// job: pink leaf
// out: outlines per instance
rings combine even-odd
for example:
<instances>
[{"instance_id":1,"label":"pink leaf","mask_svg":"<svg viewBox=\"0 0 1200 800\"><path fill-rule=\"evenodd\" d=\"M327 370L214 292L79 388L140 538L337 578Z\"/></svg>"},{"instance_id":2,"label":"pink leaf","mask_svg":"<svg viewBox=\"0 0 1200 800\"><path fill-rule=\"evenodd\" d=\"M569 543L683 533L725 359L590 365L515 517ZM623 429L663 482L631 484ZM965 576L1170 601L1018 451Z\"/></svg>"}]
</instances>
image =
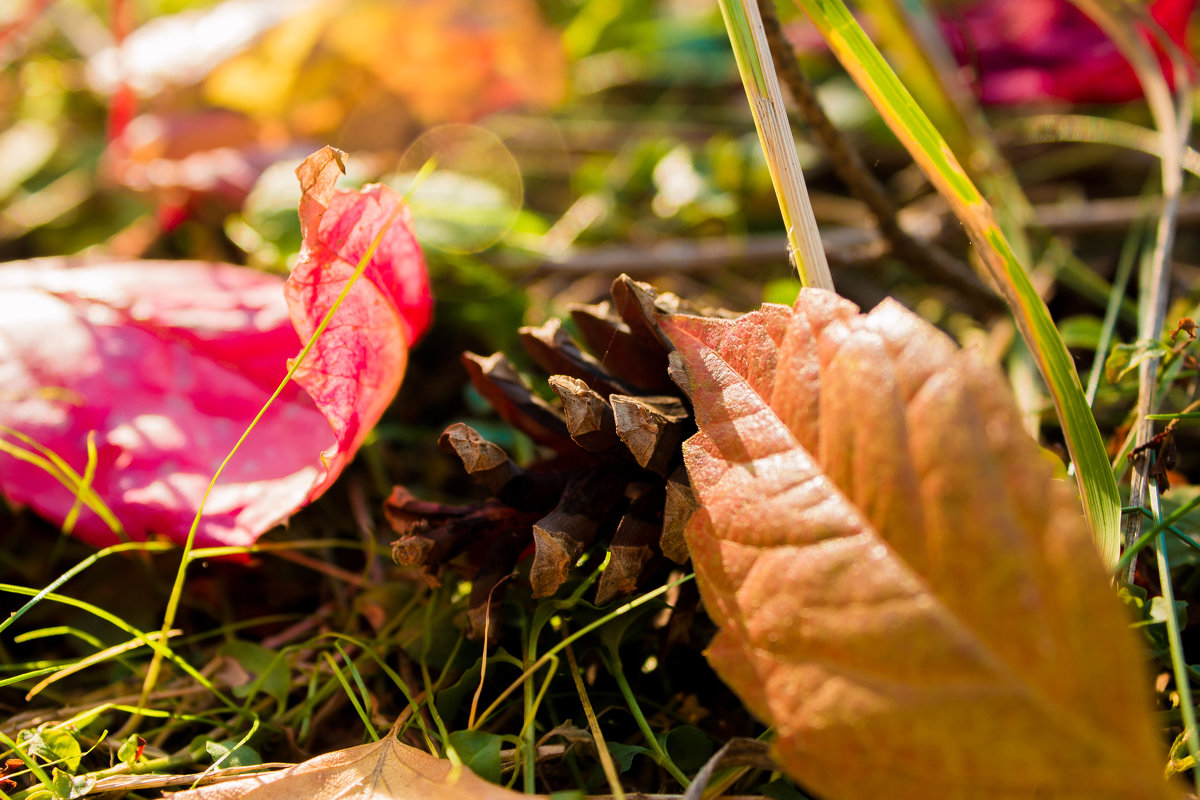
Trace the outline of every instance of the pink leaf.
<instances>
[{"instance_id":1,"label":"pink leaf","mask_svg":"<svg viewBox=\"0 0 1200 800\"><path fill-rule=\"evenodd\" d=\"M61 258L5 264L0 270L4 314L0 314L0 424L30 436L83 473L87 432L96 431L98 461L93 487L136 541L158 533L182 542L212 474L285 374L287 360L301 345L287 318L280 278L221 263L139 261L77 264ZM249 437L209 499L197 544L247 544L302 505L323 471L317 454L333 440L328 426L310 399L290 386ZM26 505L60 523L75 502L74 495L44 471L0 453L0 490L11 501ZM93 512L84 510L75 533L96 545L113 544L118 538Z\"/></svg>"},{"instance_id":2,"label":"pink leaf","mask_svg":"<svg viewBox=\"0 0 1200 800\"><path fill-rule=\"evenodd\" d=\"M140 261L83 263L54 258L6 264L0 270L0 435L16 445L15 430L57 454L81 475L87 463L86 438L94 431L98 453L93 487L135 541L157 533L184 542L209 479L286 374L288 362L315 330L376 240L374 255L289 384L234 456L209 497L197 536L196 545L246 545L331 486L394 396L403 375L409 346L428 326L432 309L428 280L406 207L392 190L334 191L339 155L329 147L306 160L298 172L304 191L300 212L306 240L298 266L286 284L278 278L228 264ZM61 524L76 503L74 493L45 471L0 452L0 494ZM84 509L74 532L96 545L112 544L119 538L93 511Z\"/></svg>"},{"instance_id":3,"label":"pink leaf","mask_svg":"<svg viewBox=\"0 0 1200 800\"><path fill-rule=\"evenodd\" d=\"M285 292L293 323L301 337L307 341L352 277L361 261L377 241L375 252L321 337L294 376L333 426L338 448L326 456L330 475L313 489L313 497L323 492L345 465L391 401L403 378L409 346L430 326L432 301L423 258L412 230L411 214L398 194L386 186L370 185L359 191L334 190L334 184L342 169L340 151L327 147L307 158L297 171L303 194L299 210L304 241L299 262L288 279Z\"/></svg>"}]
</instances>

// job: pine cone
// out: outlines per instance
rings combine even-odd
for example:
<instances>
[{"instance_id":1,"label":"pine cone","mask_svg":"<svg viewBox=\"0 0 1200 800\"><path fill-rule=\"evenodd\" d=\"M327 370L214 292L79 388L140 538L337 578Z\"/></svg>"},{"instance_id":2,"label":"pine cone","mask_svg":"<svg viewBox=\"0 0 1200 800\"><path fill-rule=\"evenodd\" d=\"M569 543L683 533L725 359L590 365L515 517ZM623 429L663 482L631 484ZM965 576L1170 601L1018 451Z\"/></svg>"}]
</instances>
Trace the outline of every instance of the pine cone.
<instances>
[{"instance_id":1,"label":"pine cone","mask_svg":"<svg viewBox=\"0 0 1200 800\"><path fill-rule=\"evenodd\" d=\"M695 430L687 401L668 375L669 344L657 328L658 313L703 313L672 294L657 295L652 288L622 275L612 285L613 303L571 306L571 317L588 344L586 350L564 332L558 320L519 331L531 358L546 372L559 404L548 404L535 393L501 353L487 357L465 352L462 360L475 387L509 425L529 436L550 455L525 470L512 462L503 450L463 423L452 424L438 440L443 450L458 457L470 476L495 498L475 506L449 506L420 501L398 486L384 508L399 538L393 545L393 558L404 566L422 566L434 581L443 564L461 554L464 567L475 570L470 601L470 634L481 637L489 617L494 634L506 579L531 544L534 552L529 577L533 598L551 596L562 586L579 557L596 543L606 543L612 557L598 584L595 601L598 606L635 591L641 579L669 560L681 564L689 558L682 530L696 507L682 463L680 444Z\"/></svg>"}]
</instances>

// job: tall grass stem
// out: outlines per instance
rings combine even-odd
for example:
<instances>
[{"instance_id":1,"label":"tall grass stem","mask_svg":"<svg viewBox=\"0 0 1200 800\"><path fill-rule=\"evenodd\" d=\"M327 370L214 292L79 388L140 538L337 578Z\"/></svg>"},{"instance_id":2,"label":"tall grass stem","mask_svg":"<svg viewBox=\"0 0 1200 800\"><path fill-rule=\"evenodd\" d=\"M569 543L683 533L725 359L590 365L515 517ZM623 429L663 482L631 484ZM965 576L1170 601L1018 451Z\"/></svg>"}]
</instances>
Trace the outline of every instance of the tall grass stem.
<instances>
[{"instance_id":1,"label":"tall grass stem","mask_svg":"<svg viewBox=\"0 0 1200 800\"><path fill-rule=\"evenodd\" d=\"M834 290L833 281L812 208L756 0L718 0L775 190L788 237L790 253L803 286Z\"/></svg>"}]
</instances>

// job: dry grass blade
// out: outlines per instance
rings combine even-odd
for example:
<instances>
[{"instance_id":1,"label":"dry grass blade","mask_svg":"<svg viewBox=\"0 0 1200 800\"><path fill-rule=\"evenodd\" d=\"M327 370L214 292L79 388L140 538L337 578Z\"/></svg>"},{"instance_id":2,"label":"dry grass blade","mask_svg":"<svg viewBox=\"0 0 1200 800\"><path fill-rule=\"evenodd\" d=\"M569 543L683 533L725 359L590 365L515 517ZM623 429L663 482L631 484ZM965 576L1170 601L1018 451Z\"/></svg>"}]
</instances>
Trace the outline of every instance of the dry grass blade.
<instances>
[{"instance_id":1,"label":"dry grass blade","mask_svg":"<svg viewBox=\"0 0 1200 800\"><path fill-rule=\"evenodd\" d=\"M711 663L753 711L778 729L775 756L789 772L824 798L1167 798L1172 793L1160 778L1158 744L1142 687L1142 662L1085 528L1077 503L1021 426L1018 412L1001 376L916 316L889 300L868 314L828 293L805 290L793 310L772 305L734 322L678 316L663 321L688 378L700 433L685 443L685 460L701 509L686 529L704 605L721 629L708 650Z\"/></svg>"}]
</instances>

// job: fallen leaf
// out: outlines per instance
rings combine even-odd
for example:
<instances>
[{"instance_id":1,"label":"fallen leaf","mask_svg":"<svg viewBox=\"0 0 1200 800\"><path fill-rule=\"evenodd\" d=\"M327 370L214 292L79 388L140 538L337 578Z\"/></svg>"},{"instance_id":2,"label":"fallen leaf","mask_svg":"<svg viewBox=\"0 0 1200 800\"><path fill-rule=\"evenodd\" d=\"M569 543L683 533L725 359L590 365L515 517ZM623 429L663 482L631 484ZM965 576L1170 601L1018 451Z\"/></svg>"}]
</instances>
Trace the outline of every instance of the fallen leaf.
<instances>
[{"instance_id":1,"label":"fallen leaf","mask_svg":"<svg viewBox=\"0 0 1200 800\"><path fill-rule=\"evenodd\" d=\"M212 474L286 372L285 360L299 351L300 343L287 317L280 278L231 265L190 262L76 262L66 259L46 259L0 265L0 393L0 427L20 432L57 453L82 475L86 464L86 441L89 430L96 433L97 461L92 486L136 541L156 532L182 542ZM295 386L288 388L256 428L211 495L197 537L198 545L247 544L300 506L323 472L317 455L332 442L331 430L309 398ZM74 494L43 470L0 454L0 493L60 524L75 503ZM83 511L74 533L99 547L117 542L118 536L93 511Z\"/></svg>"},{"instance_id":2,"label":"fallen leaf","mask_svg":"<svg viewBox=\"0 0 1200 800\"><path fill-rule=\"evenodd\" d=\"M279 278L229 264L141 261L107 262L48 259L0 265L0 437L13 441L13 431L56 453L81 475L86 472L88 433L95 432L97 455L91 487L125 527L116 531L92 510L83 510L73 531L98 546L160 534L183 543L213 473L286 374L287 360L295 356L351 277L360 258L378 237L374 256L295 376L297 384L289 385L250 434L209 496L197 535L197 546L250 544L333 483L394 396L404 372L408 348L428 326L432 303L424 263L398 195L383 187L336 192L337 153L327 148L305 161L300 171L305 188L300 211L306 240L299 264L285 285ZM76 504L74 492L46 471L0 451L0 494L62 525Z\"/></svg>"},{"instance_id":3,"label":"fallen leaf","mask_svg":"<svg viewBox=\"0 0 1200 800\"><path fill-rule=\"evenodd\" d=\"M830 293L804 289L793 308L771 305L733 321L674 316L662 321L686 376L700 431L684 445L685 463L701 507L685 530L705 606L720 628L707 653L712 664L751 710L777 730L774 754L791 775L824 798L1166 798L1174 795L1161 778L1162 760L1149 712L1143 664L1085 527L1076 498L1023 427L1010 393L998 373L895 302L886 301L868 314Z\"/></svg>"},{"instance_id":4,"label":"fallen leaf","mask_svg":"<svg viewBox=\"0 0 1200 800\"><path fill-rule=\"evenodd\" d=\"M213 217L223 220L231 211L240 209L264 171L273 164L303 157L313 148L265 142L258 127L250 118L227 110L207 109L193 112L149 113L135 117L109 144L105 157L107 174L126 187L152 196L157 202L159 220L168 231L186 219Z\"/></svg>"},{"instance_id":5,"label":"fallen leaf","mask_svg":"<svg viewBox=\"0 0 1200 800\"><path fill-rule=\"evenodd\" d=\"M334 0L283 17L275 7L277 0L226 0L199 19L228 18L246 6L273 27L255 26L253 41L238 25L237 49L227 48L221 63L212 63L216 48L201 41L196 51L212 55L193 67L201 59L159 55L158 62L138 58L135 78L153 78L169 69L203 81L202 91L208 104L283 123L293 134L368 147L394 147L436 123L473 121L498 110L515 106L544 108L560 102L567 92L567 60L559 32L546 23L536 2L525 0ZM170 28L156 37L146 36L138 55L156 40L171 43L183 41L182 34ZM104 77L113 74L113 55L91 71ZM383 137L364 129L379 125L382 119L388 132Z\"/></svg>"},{"instance_id":6,"label":"fallen leaf","mask_svg":"<svg viewBox=\"0 0 1200 800\"><path fill-rule=\"evenodd\" d=\"M317 496L333 482L386 409L398 389L406 367L408 349L430 326L433 300L423 257L412 230L411 214L398 193L383 185L368 185L360 191L336 190L334 185L343 168L340 151L327 146L305 160L296 171L301 184L300 218L304 241L298 262L287 281L285 295L295 329L306 342L355 274L361 260L371 256L330 323L293 377L308 393L334 429L338 446L323 457L328 466L327 478L312 488L311 497Z\"/></svg>"},{"instance_id":7,"label":"fallen leaf","mask_svg":"<svg viewBox=\"0 0 1200 800\"><path fill-rule=\"evenodd\" d=\"M174 800L232 800L236 798L248 798L252 800L293 800L299 798L322 800L351 796L365 800L507 800L530 797L487 782L465 767L455 768L450 761L403 744L391 735L379 741L322 755L284 770L165 795Z\"/></svg>"}]
</instances>

